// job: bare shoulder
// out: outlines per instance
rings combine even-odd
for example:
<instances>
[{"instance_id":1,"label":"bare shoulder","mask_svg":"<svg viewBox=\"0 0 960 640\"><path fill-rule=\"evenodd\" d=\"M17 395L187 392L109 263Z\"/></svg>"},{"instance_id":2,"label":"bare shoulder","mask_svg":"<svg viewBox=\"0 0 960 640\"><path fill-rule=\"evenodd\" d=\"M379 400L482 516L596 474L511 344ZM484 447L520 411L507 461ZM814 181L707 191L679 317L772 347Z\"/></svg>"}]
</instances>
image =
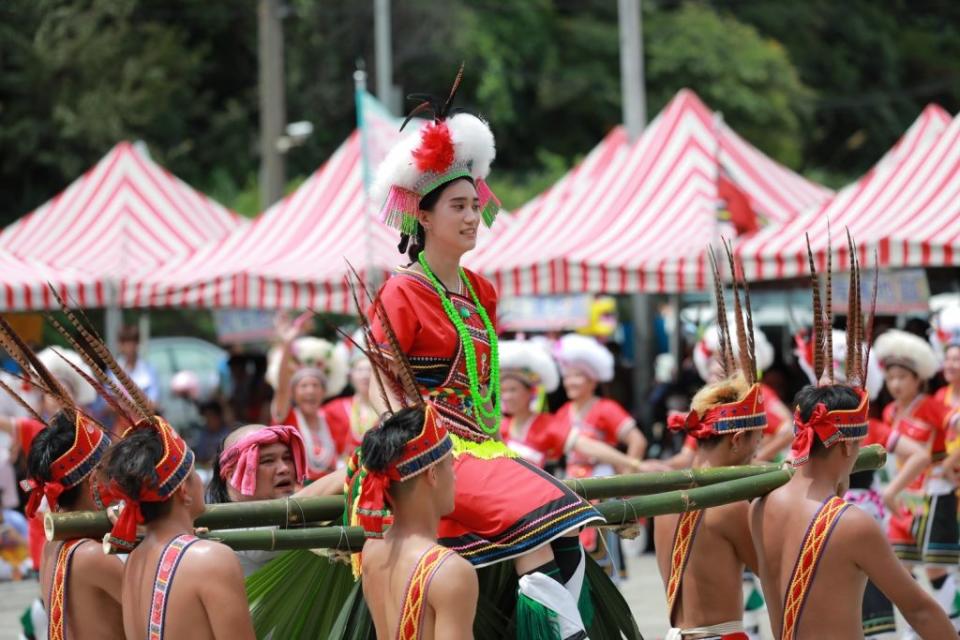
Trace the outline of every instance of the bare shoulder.
<instances>
[{"instance_id":1,"label":"bare shoulder","mask_svg":"<svg viewBox=\"0 0 960 640\"><path fill-rule=\"evenodd\" d=\"M475 601L479 591L477 574L475 568L466 560L457 554L452 552L444 561L437 571L431 583L428 598L434 606L455 605L463 606L464 602Z\"/></svg>"},{"instance_id":2,"label":"bare shoulder","mask_svg":"<svg viewBox=\"0 0 960 640\"><path fill-rule=\"evenodd\" d=\"M81 567L84 573L90 572L107 571L115 570L122 571L123 564L119 556L104 553L102 544L94 540L86 540L77 545L73 555L72 564L76 567Z\"/></svg>"},{"instance_id":3,"label":"bare shoulder","mask_svg":"<svg viewBox=\"0 0 960 640\"><path fill-rule=\"evenodd\" d=\"M206 577L225 577L236 576L242 579L242 569L234 551L226 545L214 541L201 539L192 544L185 553L184 558L189 561L181 563L181 570L194 575L202 575Z\"/></svg>"},{"instance_id":4,"label":"bare shoulder","mask_svg":"<svg viewBox=\"0 0 960 640\"><path fill-rule=\"evenodd\" d=\"M845 508L838 521L835 528L835 535L857 545L867 544L877 542L887 545L886 537L879 524L868 514L855 505L850 505Z\"/></svg>"}]
</instances>

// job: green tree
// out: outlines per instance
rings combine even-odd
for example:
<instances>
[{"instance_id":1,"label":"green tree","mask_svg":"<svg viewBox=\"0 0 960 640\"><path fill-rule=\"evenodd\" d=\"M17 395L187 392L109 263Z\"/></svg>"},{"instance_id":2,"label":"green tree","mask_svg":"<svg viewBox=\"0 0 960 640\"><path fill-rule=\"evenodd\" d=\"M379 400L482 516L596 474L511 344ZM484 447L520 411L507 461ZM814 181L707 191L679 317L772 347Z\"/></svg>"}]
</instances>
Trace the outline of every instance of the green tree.
<instances>
[{"instance_id":1,"label":"green tree","mask_svg":"<svg viewBox=\"0 0 960 640\"><path fill-rule=\"evenodd\" d=\"M645 25L646 71L650 111L657 111L682 87L692 88L712 109L722 112L727 123L753 143L775 158L792 167L801 166L803 139L811 113L813 94L800 80L785 49L777 41L764 37L752 27L741 23L731 16L721 16L708 6L691 3L674 10L655 10L650 12Z\"/></svg>"}]
</instances>

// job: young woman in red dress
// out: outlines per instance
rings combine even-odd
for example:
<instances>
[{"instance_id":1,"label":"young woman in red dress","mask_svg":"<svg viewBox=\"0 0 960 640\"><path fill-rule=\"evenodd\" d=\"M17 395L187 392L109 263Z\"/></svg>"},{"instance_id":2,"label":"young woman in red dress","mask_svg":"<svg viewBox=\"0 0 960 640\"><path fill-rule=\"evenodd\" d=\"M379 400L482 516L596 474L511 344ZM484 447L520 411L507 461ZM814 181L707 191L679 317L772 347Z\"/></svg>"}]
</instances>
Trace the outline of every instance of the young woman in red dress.
<instances>
[{"instance_id":1,"label":"young woman in red dress","mask_svg":"<svg viewBox=\"0 0 960 640\"><path fill-rule=\"evenodd\" d=\"M499 440L501 414L496 292L491 282L461 266L462 257L475 247L480 223L492 224L499 205L485 181L495 154L493 135L485 121L464 112L447 118L450 101L428 100L435 119L399 142L381 165L372 195L375 202L382 202L384 221L402 232L400 251L408 253L411 263L398 269L379 291L379 305L370 311L374 335L382 348L401 353L411 366L422 395L432 401L438 419L454 442L456 485L454 510L440 522L437 540L479 567L511 559L520 578L517 611L518 637L537 637L536 629L553 628L559 638L583 637L585 625L577 609L584 580L584 560L575 536L580 526L602 519L598 512L559 481L519 457ZM389 336L382 318L387 318L395 335Z\"/></svg>"}]
</instances>

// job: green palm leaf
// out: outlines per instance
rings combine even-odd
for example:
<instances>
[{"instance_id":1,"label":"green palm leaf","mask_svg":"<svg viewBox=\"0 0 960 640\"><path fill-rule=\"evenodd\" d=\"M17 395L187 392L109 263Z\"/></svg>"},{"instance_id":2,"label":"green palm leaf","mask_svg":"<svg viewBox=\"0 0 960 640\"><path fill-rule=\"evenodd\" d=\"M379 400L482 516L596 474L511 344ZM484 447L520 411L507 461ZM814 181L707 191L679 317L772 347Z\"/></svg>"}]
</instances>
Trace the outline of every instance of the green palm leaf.
<instances>
[{"instance_id":1,"label":"green palm leaf","mask_svg":"<svg viewBox=\"0 0 960 640\"><path fill-rule=\"evenodd\" d=\"M307 550L295 550L283 554L247 578L246 583L247 595L257 637L278 639L322 638L328 635L345 603L349 600L355 583L350 568Z\"/></svg>"}]
</instances>

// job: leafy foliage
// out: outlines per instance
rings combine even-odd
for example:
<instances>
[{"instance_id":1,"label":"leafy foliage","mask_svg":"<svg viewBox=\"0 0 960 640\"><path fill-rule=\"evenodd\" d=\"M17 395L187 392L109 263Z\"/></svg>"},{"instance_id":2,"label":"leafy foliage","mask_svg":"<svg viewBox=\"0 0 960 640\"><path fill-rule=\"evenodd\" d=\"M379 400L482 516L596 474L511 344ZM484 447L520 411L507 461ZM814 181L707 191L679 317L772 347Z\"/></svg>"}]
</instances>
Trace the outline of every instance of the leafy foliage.
<instances>
[{"instance_id":1,"label":"leafy foliage","mask_svg":"<svg viewBox=\"0 0 960 640\"><path fill-rule=\"evenodd\" d=\"M159 162L196 187L249 214L256 213L258 164L257 3L221 0L7 0L0 4L0 184L5 197L0 207L0 225L9 222L56 194L122 139L144 139ZM648 113L652 116L682 86L693 88L735 128L773 157L833 184L856 176L877 160L930 100L954 112L960 103L960 4L813 0L800 3L746 2L739 0L645 0L643 16ZM508 3L495 0L408 0L392 3L394 82L404 92L446 90L461 60L468 70L458 103L490 118L498 138L499 155L493 180L513 209L529 198L621 121L617 5L609 0L532 0ZM309 175L355 127L352 73L359 59L373 64L372 1L286 0L284 17L287 121L310 120L316 129L306 144L287 153L287 174L293 178ZM370 87L378 71L371 67Z\"/></svg>"}]
</instances>

